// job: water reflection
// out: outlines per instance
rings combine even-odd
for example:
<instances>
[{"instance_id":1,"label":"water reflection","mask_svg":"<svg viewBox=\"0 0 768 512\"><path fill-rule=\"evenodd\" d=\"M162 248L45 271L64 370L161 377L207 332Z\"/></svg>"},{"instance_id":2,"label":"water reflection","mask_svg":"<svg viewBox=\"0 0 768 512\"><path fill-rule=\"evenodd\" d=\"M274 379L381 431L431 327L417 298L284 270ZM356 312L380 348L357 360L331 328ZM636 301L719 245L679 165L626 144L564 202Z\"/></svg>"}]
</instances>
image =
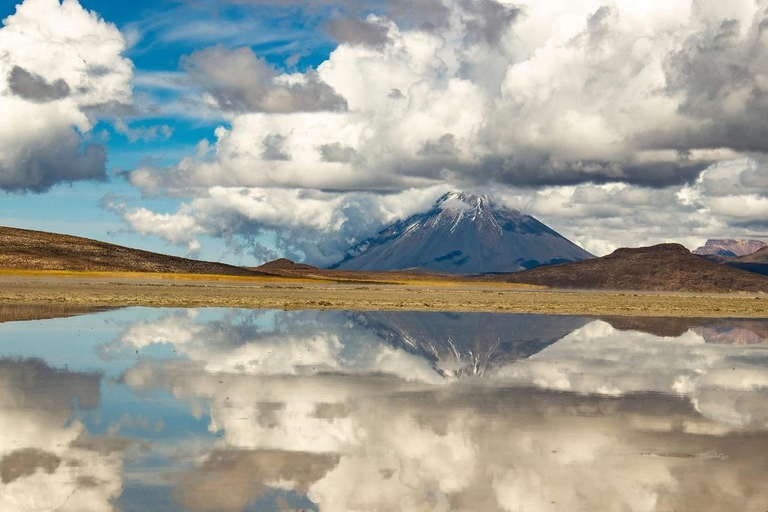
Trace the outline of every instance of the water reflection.
<instances>
[{"instance_id":1,"label":"water reflection","mask_svg":"<svg viewBox=\"0 0 768 512\"><path fill-rule=\"evenodd\" d=\"M355 312L131 309L62 320L0 326L0 388L3 392L0 440L0 510L180 510L201 511L283 510L576 511L767 510L768 433L768 322L756 320L664 320L473 314Z\"/></svg>"},{"instance_id":2,"label":"water reflection","mask_svg":"<svg viewBox=\"0 0 768 512\"><path fill-rule=\"evenodd\" d=\"M70 372L53 369L39 359L0 359L0 481L0 510L8 511L17 510L108 510L111 500L120 494L123 444L105 440L101 442L90 437L83 423L72 418L75 407L85 410L93 410L99 407L100 398L99 391L101 375L93 373Z\"/></svg>"},{"instance_id":3,"label":"water reflection","mask_svg":"<svg viewBox=\"0 0 768 512\"><path fill-rule=\"evenodd\" d=\"M100 307L58 304L47 304L45 305L0 305L0 323L15 321L39 320L57 318L61 318L108 310L111 308Z\"/></svg>"}]
</instances>

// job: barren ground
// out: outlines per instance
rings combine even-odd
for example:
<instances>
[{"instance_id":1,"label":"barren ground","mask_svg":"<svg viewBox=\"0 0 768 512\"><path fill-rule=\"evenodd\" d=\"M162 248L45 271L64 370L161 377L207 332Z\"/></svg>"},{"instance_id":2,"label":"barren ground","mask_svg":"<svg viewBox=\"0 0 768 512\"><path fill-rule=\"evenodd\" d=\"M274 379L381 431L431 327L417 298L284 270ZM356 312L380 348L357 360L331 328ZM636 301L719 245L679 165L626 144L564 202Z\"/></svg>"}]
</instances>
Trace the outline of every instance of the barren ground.
<instances>
[{"instance_id":1,"label":"barren ground","mask_svg":"<svg viewBox=\"0 0 768 512\"><path fill-rule=\"evenodd\" d=\"M199 279L173 280L147 276L136 277L46 276L14 275L8 273L0 275L0 305L62 305L87 308L133 306L162 307L226 307L295 309L395 310L475 311L529 313L674 317L768 317L768 296L761 294L720 295L642 292L566 291L524 288L514 285L494 284L475 286L457 283L445 284L400 285L288 282L241 279L229 281Z\"/></svg>"}]
</instances>

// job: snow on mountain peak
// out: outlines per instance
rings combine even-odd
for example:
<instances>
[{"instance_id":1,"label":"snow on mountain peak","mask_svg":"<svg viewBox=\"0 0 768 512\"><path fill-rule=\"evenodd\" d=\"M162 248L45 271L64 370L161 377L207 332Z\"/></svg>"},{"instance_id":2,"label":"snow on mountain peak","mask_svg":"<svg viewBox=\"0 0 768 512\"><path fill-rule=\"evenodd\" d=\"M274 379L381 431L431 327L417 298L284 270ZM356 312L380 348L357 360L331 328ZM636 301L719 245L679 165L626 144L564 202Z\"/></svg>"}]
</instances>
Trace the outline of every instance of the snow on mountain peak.
<instances>
[{"instance_id":1,"label":"snow on mountain peak","mask_svg":"<svg viewBox=\"0 0 768 512\"><path fill-rule=\"evenodd\" d=\"M444 195L436 201L437 207L441 210L451 210L466 211L478 209L482 209L491 205L493 201L490 195L482 194L476 194L465 192L451 192Z\"/></svg>"},{"instance_id":2,"label":"snow on mountain peak","mask_svg":"<svg viewBox=\"0 0 768 512\"><path fill-rule=\"evenodd\" d=\"M377 235L349 248L343 260L333 267L351 270L387 270L413 268L455 273L511 272L546 264L587 259L591 255L532 217L497 203L488 195L463 192L450 192L439 198L431 210L417 214L384 228Z\"/></svg>"}]
</instances>

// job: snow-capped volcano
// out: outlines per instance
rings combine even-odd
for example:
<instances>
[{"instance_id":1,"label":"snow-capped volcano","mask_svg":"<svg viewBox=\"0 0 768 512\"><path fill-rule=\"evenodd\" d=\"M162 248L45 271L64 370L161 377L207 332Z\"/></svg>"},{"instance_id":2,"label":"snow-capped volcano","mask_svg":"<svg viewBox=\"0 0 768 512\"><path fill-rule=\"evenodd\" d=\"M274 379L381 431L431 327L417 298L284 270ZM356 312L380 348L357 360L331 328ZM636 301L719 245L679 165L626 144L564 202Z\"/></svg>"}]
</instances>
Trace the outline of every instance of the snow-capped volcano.
<instances>
[{"instance_id":1,"label":"snow-capped volcano","mask_svg":"<svg viewBox=\"0 0 768 512\"><path fill-rule=\"evenodd\" d=\"M430 211L397 222L381 231L377 235L350 248L342 261L332 267L347 270L392 270L414 268L450 273L464 273L513 272L547 264L584 260L594 256L532 217L496 203L491 196L453 191L441 197Z\"/></svg>"}]
</instances>

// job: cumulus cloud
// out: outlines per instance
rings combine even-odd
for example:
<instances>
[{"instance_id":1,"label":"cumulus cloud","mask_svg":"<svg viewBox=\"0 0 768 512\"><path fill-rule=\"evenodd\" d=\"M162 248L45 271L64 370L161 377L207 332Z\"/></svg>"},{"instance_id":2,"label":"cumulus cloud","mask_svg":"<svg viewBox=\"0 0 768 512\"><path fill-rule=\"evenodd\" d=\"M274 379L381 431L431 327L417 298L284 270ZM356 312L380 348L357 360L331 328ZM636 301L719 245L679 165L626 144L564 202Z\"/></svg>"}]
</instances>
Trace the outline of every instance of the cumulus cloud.
<instances>
[{"instance_id":1,"label":"cumulus cloud","mask_svg":"<svg viewBox=\"0 0 768 512\"><path fill-rule=\"evenodd\" d=\"M346 109L346 102L312 71L305 74L280 74L262 59L256 56L250 48L231 50L221 46L217 46L195 52L184 59L183 65L190 77L206 91L221 109L228 111L281 113L290 112L336 111Z\"/></svg>"},{"instance_id":2,"label":"cumulus cloud","mask_svg":"<svg viewBox=\"0 0 768 512\"><path fill-rule=\"evenodd\" d=\"M116 213L133 229L143 234L152 234L170 243L185 246L191 250L200 248L199 235L205 235L223 238L233 250L238 250L244 239L252 256L262 262L282 256L309 261L321 265L331 264L341 259L345 250L359 240L361 233L374 233L384 225L429 208L437 196L446 191L447 187L408 190L395 194L348 193L340 194L310 190L272 188L212 187L199 197L183 205L174 213L156 213L144 207L130 207L114 198L107 199L102 205ZM148 190L153 190L152 176L132 173L131 180Z\"/></svg>"},{"instance_id":3,"label":"cumulus cloud","mask_svg":"<svg viewBox=\"0 0 768 512\"><path fill-rule=\"evenodd\" d=\"M113 124L115 131L125 136L130 142L134 143L138 141L144 141L146 142L158 140L167 140L172 136L174 129L167 125L153 125L146 127L132 127L123 119L118 119Z\"/></svg>"},{"instance_id":4,"label":"cumulus cloud","mask_svg":"<svg viewBox=\"0 0 768 512\"><path fill-rule=\"evenodd\" d=\"M60 182L105 179L106 151L99 144L85 144L82 136L91 130L95 122L91 114L102 105L113 103L128 104L131 100L132 63L121 55L125 47L125 40L117 28L81 7L77 1L67 0L62 4L57 0L27 0L17 6L16 13L4 19L0 34L0 105L5 121L0 129L0 190L41 192Z\"/></svg>"},{"instance_id":5,"label":"cumulus cloud","mask_svg":"<svg viewBox=\"0 0 768 512\"><path fill-rule=\"evenodd\" d=\"M492 0L424 0L417 2L372 3L364 9L340 1L340 14L327 25L339 42L326 61L302 74L279 73L248 49L209 48L188 56L186 70L230 122L216 129L210 152L189 156L166 168L144 166L126 173L130 182L146 193L186 197L185 212L198 210L220 186L242 195L266 193L286 198L283 188L298 191L295 199L323 192L326 202L325 217L348 218L347 199L364 191L390 193L415 188L435 191L441 187L474 188L495 191L598 255L616 248L676 240L693 248L709 237L761 236L768 205L763 179L765 118L764 13L756 1L725 3L708 0L671 2L527 1L512 3ZM347 219L342 230L326 230L334 245L311 262L326 262L339 245L373 235L386 218L354 225ZM275 226L252 215L226 232L253 239ZM306 234L297 226L276 236L287 245ZM220 237L224 230L207 228L210 214L192 213L203 230ZM725 173L724 168L741 165L752 169ZM230 208L222 204L221 216L229 216Z\"/></svg>"}]
</instances>

